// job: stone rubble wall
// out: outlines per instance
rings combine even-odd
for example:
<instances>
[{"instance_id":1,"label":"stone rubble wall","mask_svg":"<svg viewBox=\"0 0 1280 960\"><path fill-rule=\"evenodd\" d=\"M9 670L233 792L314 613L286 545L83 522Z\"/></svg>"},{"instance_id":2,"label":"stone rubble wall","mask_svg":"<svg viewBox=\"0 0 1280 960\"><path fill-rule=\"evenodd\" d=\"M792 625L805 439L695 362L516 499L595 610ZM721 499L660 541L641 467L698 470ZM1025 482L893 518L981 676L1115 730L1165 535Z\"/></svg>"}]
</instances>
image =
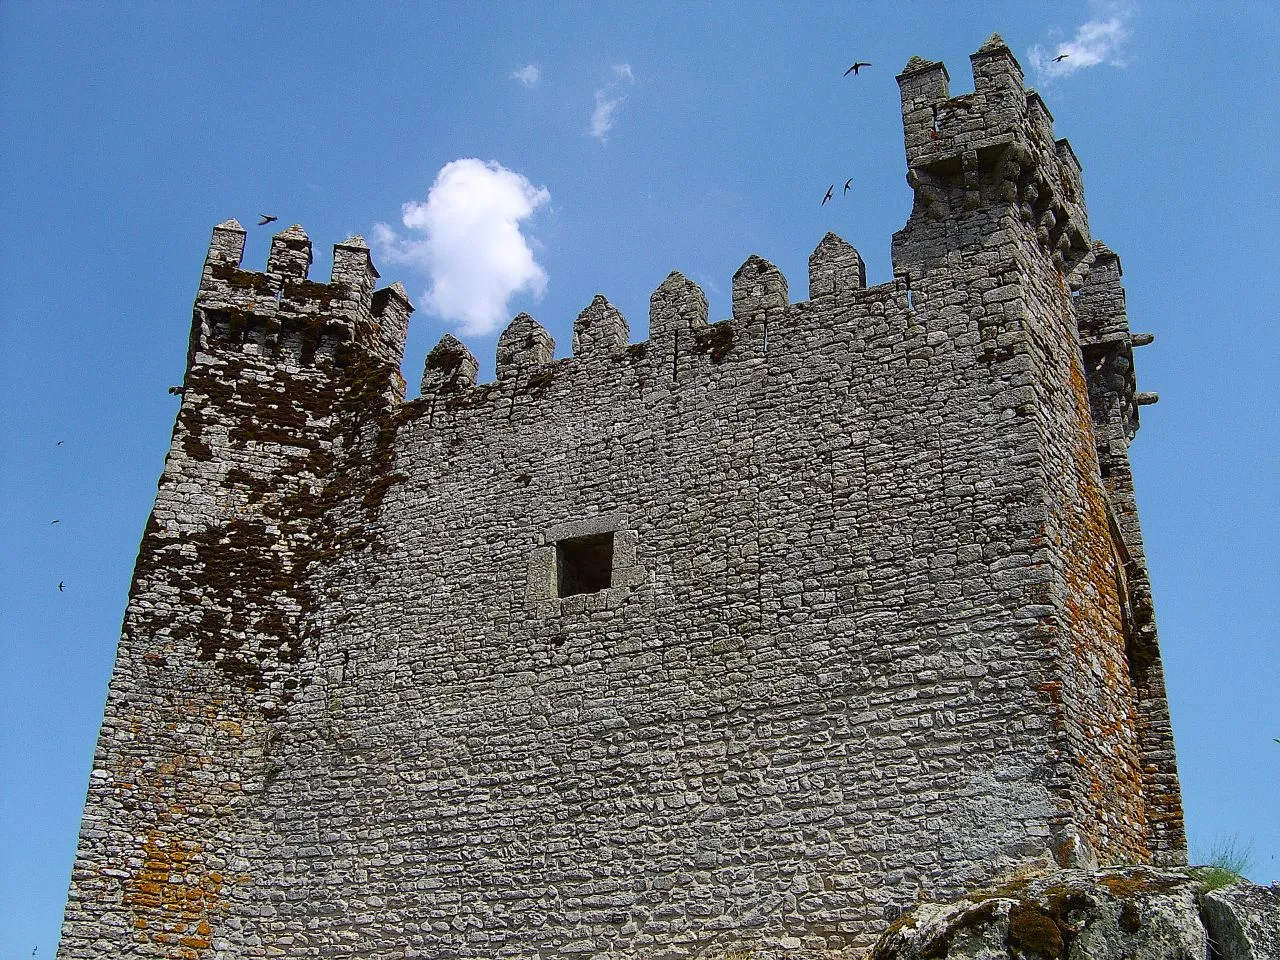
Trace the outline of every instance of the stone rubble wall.
<instances>
[{"instance_id":1,"label":"stone rubble wall","mask_svg":"<svg viewBox=\"0 0 1280 960\"><path fill-rule=\"evenodd\" d=\"M647 342L630 344L628 319L600 296L574 322L573 356L556 360L550 333L524 313L498 338L495 382L477 383L477 359L449 335L427 357L420 398L405 404L398 370L410 306L399 284L380 291L362 240L337 245L330 283L309 281L310 243L297 226L277 235L264 273L240 269L244 233L233 221L216 228L196 308L182 411L133 585L86 811L60 957L707 957L738 952L860 950L917 899L952 896L1049 850L1064 863L1100 856L1178 860L1185 845L1132 487L1117 486L1115 423L1132 424L1132 376L1117 389L1081 351L1107 321L1110 276L1089 238L1078 162L996 37L973 56L975 93L950 98L943 65L913 59L900 79L913 215L894 241L894 281L870 287L858 251L829 233L810 257L809 300L793 303L783 274L755 254L733 276L733 317L710 324L702 291L675 272L652 295ZM557 596L556 542L612 534L612 586L598 593Z\"/></svg>"}]
</instances>

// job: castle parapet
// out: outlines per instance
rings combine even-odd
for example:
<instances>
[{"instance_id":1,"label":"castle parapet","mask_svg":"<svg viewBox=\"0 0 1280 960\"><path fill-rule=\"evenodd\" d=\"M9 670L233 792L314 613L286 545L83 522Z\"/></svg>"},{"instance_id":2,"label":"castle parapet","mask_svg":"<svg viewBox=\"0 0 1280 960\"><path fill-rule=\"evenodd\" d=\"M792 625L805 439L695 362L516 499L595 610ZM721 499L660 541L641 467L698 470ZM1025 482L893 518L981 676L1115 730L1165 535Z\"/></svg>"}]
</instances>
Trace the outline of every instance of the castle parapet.
<instances>
[{"instance_id":1,"label":"castle parapet","mask_svg":"<svg viewBox=\"0 0 1280 960\"><path fill-rule=\"evenodd\" d=\"M273 237L267 263L267 273L276 275L285 279L306 279L312 262L312 243L300 225L295 224Z\"/></svg>"},{"instance_id":2,"label":"castle parapet","mask_svg":"<svg viewBox=\"0 0 1280 960\"><path fill-rule=\"evenodd\" d=\"M329 283L319 283L308 278L313 258L311 241L301 226L294 224L273 237L264 272L242 269L245 230L233 219L215 226L195 306L195 346L208 350L238 349L249 343L256 352L272 355L293 352L306 364L318 355L331 355L344 343L359 343L381 360L397 367L401 361L408 320L413 308L403 287L399 283L375 292L378 276L363 238L356 236L335 245Z\"/></svg>"},{"instance_id":3,"label":"castle parapet","mask_svg":"<svg viewBox=\"0 0 1280 960\"><path fill-rule=\"evenodd\" d=\"M786 278L776 266L753 253L734 274L732 285L732 310L735 329L740 330L758 353L767 349L769 325L785 314L790 302Z\"/></svg>"},{"instance_id":4,"label":"castle parapet","mask_svg":"<svg viewBox=\"0 0 1280 960\"><path fill-rule=\"evenodd\" d=\"M909 182L928 216L939 220L998 201L1018 205L1025 219L1036 226L1041 242L1070 266L1088 255L1089 236L1080 165L1066 140L1054 140L1053 119L1039 94L1025 88L1021 66L999 35L993 35L971 58L975 92L951 97L945 65L912 57L899 77Z\"/></svg>"},{"instance_id":5,"label":"castle parapet","mask_svg":"<svg viewBox=\"0 0 1280 960\"><path fill-rule=\"evenodd\" d=\"M414 308L402 283L397 281L387 287L373 292L370 302L378 342L376 351L390 363L399 364L403 354L403 347L407 337L409 320Z\"/></svg>"},{"instance_id":6,"label":"castle parapet","mask_svg":"<svg viewBox=\"0 0 1280 960\"><path fill-rule=\"evenodd\" d=\"M522 312L516 316L499 337L497 344L496 375L499 383L514 383L533 373L540 367L550 363L554 356L555 341L552 335L530 315Z\"/></svg>"},{"instance_id":7,"label":"castle parapet","mask_svg":"<svg viewBox=\"0 0 1280 960\"><path fill-rule=\"evenodd\" d=\"M810 299L842 295L851 291L864 289L866 285L866 271L864 262L856 249L833 232L827 232L809 258L809 293Z\"/></svg>"},{"instance_id":8,"label":"castle parapet","mask_svg":"<svg viewBox=\"0 0 1280 960\"><path fill-rule=\"evenodd\" d=\"M479 367L476 358L466 346L451 334L446 334L428 354L424 366L421 388L422 394L442 394L459 392L475 386Z\"/></svg>"},{"instance_id":9,"label":"castle parapet","mask_svg":"<svg viewBox=\"0 0 1280 960\"><path fill-rule=\"evenodd\" d=\"M362 236L356 235L334 246L333 261L330 284L334 286L341 285L352 299L363 301L370 296L380 275L372 263L369 249Z\"/></svg>"},{"instance_id":10,"label":"castle parapet","mask_svg":"<svg viewBox=\"0 0 1280 960\"><path fill-rule=\"evenodd\" d=\"M622 364L647 366L676 382L712 365L765 356L770 337L792 338L813 324L858 324L878 309L882 315L886 301L897 301L904 310L908 307L907 287L899 280L868 289L865 263L856 249L836 234L828 232L810 256L810 303L791 304L787 279L775 265L753 253L734 274L732 284L733 316L713 324L708 322L708 302L701 288L677 270L670 272L650 297L648 341L631 344L627 319L604 295L596 295L573 322L572 356L556 359L553 335L528 313L519 313L501 333L496 344L495 384L478 384L479 363L467 347L453 335L445 335L429 353L424 366L420 391L425 395L455 395L445 410L476 409L500 393L531 393L541 397L555 381L573 382L577 368L609 359L611 371ZM402 289L397 283L377 297Z\"/></svg>"},{"instance_id":11,"label":"castle parapet","mask_svg":"<svg viewBox=\"0 0 1280 960\"><path fill-rule=\"evenodd\" d=\"M629 326L625 317L602 295L597 295L575 320L573 330L573 352L575 356L588 356L595 355L608 356L626 348L629 338Z\"/></svg>"},{"instance_id":12,"label":"castle parapet","mask_svg":"<svg viewBox=\"0 0 1280 960\"><path fill-rule=\"evenodd\" d=\"M672 271L650 297L649 330L651 340L670 337L679 331L696 329L706 325L708 316L708 304L701 288L678 271Z\"/></svg>"},{"instance_id":13,"label":"castle parapet","mask_svg":"<svg viewBox=\"0 0 1280 960\"><path fill-rule=\"evenodd\" d=\"M238 267L242 260L246 236L246 231L236 219L232 218L217 224L214 229L205 264L206 273L214 264L229 264Z\"/></svg>"}]
</instances>

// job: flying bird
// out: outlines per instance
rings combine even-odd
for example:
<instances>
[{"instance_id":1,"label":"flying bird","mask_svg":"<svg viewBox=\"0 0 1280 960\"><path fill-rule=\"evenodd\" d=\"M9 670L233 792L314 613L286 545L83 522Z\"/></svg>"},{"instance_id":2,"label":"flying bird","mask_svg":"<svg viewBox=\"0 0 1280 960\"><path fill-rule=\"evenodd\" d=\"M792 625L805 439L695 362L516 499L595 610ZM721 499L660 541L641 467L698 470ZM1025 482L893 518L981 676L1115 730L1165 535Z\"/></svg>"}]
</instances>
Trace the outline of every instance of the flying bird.
<instances>
[{"instance_id":1,"label":"flying bird","mask_svg":"<svg viewBox=\"0 0 1280 960\"><path fill-rule=\"evenodd\" d=\"M866 62L856 62L845 71L844 76L848 76L852 72L855 76L859 75L861 68L870 66L873 64Z\"/></svg>"},{"instance_id":2,"label":"flying bird","mask_svg":"<svg viewBox=\"0 0 1280 960\"><path fill-rule=\"evenodd\" d=\"M51 525L56 524L61 522L60 519L56 519L52 521L51 520Z\"/></svg>"},{"instance_id":3,"label":"flying bird","mask_svg":"<svg viewBox=\"0 0 1280 960\"><path fill-rule=\"evenodd\" d=\"M1061 54L1053 58L1052 62L1057 63L1069 57L1069 54Z\"/></svg>"},{"instance_id":4,"label":"flying bird","mask_svg":"<svg viewBox=\"0 0 1280 960\"><path fill-rule=\"evenodd\" d=\"M59 592L64 592L64 581L59 581L58 588Z\"/></svg>"},{"instance_id":5,"label":"flying bird","mask_svg":"<svg viewBox=\"0 0 1280 960\"><path fill-rule=\"evenodd\" d=\"M65 442L62 440L58 440L55 445L61 445Z\"/></svg>"},{"instance_id":6,"label":"flying bird","mask_svg":"<svg viewBox=\"0 0 1280 960\"><path fill-rule=\"evenodd\" d=\"M832 199L833 195L834 183L828 187L828 189L819 206L825 205L825 203Z\"/></svg>"},{"instance_id":7,"label":"flying bird","mask_svg":"<svg viewBox=\"0 0 1280 960\"><path fill-rule=\"evenodd\" d=\"M260 214L261 219L258 224L259 226L268 224L277 220L277 217L264 214Z\"/></svg>"},{"instance_id":8,"label":"flying bird","mask_svg":"<svg viewBox=\"0 0 1280 960\"><path fill-rule=\"evenodd\" d=\"M846 193L851 189L852 178L849 178L845 183L843 188L843 192Z\"/></svg>"}]
</instances>

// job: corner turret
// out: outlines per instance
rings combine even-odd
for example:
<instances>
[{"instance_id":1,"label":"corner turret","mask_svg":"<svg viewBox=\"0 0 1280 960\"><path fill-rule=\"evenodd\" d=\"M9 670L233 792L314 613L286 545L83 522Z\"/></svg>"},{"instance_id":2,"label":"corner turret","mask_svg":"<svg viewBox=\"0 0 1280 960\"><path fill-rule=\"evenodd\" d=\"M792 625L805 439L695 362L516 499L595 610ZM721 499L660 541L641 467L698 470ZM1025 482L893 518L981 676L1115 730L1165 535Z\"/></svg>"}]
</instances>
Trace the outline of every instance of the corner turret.
<instances>
[{"instance_id":1,"label":"corner turret","mask_svg":"<svg viewBox=\"0 0 1280 960\"><path fill-rule=\"evenodd\" d=\"M245 230L230 219L214 228L193 313L191 347L171 453L157 506L157 525L142 548L161 554L177 550L177 530L187 530L190 549L167 561L176 569L190 566L189 584L202 595L199 624L171 623L170 633L196 641L199 655L259 694L259 709L277 712L289 693L281 684L299 655L296 626L309 605L305 580L324 514L342 504L338 489L360 490L366 482L384 490L386 464L357 450L380 431L405 392L399 369L411 306L401 284L374 292L377 275L364 242L356 236L335 246L330 282L311 281L312 243L301 226L295 224L273 236L265 272L242 269ZM163 509L173 500L185 502L188 487L216 493L172 511ZM262 571L269 567L290 583L287 588L266 589ZM239 572L210 586L208 571ZM257 623L248 633L238 624Z\"/></svg>"},{"instance_id":2,"label":"corner turret","mask_svg":"<svg viewBox=\"0 0 1280 960\"><path fill-rule=\"evenodd\" d=\"M245 232L235 220L227 220L214 229L196 302L192 340L193 348L208 353L249 349L281 358L291 357L303 364L312 364L317 356L334 357L341 350L357 349L383 364L398 368L402 358L408 318L413 309L403 287L398 283L375 293L377 275L364 240L357 236L335 245L329 283L320 283L309 279L313 245L302 227L296 224L273 236L265 272L242 269ZM403 385L390 382L389 391L403 397Z\"/></svg>"},{"instance_id":3,"label":"corner turret","mask_svg":"<svg viewBox=\"0 0 1280 960\"><path fill-rule=\"evenodd\" d=\"M986 207L1005 204L1015 205L1066 271L1089 253L1089 233L1079 164L1066 140L1054 140L1053 119L1037 92L1025 88L1021 66L997 33L971 56L975 92L951 97L945 65L912 57L899 77L909 182L915 194L917 212L928 220L944 220ZM922 265L904 262L916 258L903 248L899 272L919 274ZM899 259L899 244L895 242L895 265Z\"/></svg>"}]
</instances>

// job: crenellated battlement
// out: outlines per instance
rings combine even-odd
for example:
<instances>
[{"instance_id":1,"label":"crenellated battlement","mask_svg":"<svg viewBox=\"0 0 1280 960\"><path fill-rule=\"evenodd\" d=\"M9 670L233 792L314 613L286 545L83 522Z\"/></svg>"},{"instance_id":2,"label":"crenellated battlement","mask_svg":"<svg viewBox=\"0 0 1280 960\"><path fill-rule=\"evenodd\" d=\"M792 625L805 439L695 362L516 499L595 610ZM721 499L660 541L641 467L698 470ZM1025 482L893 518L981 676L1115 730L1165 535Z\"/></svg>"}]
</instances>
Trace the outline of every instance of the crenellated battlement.
<instances>
[{"instance_id":1,"label":"crenellated battlement","mask_svg":"<svg viewBox=\"0 0 1280 960\"><path fill-rule=\"evenodd\" d=\"M571 356L556 359L553 335L526 312L516 316L497 339L494 383L477 382L478 361L453 334L445 334L426 358L421 384L422 395L447 397L446 410L465 410L508 395L544 396L553 382L579 383L590 379L594 389L607 391L612 373L625 365L641 372L641 379L656 386L678 384L704 370L762 360L793 350L797 342L821 335L867 338L873 318L883 318L887 308L905 317L910 309L906 285L902 279L867 288L864 262L856 249L834 233L827 233L809 258L810 300L790 303L787 279L775 265L753 253L732 276L732 316L709 324L707 300L700 286L674 270L650 297L649 338L630 343L628 318L600 294L574 320ZM625 378L617 372L618 390ZM607 361L604 373L596 368Z\"/></svg>"},{"instance_id":2,"label":"crenellated battlement","mask_svg":"<svg viewBox=\"0 0 1280 960\"><path fill-rule=\"evenodd\" d=\"M316 356L333 357L340 344L360 343L385 362L399 364L413 306L400 282L375 290L378 275L363 237L355 236L334 245L330 279L324 284L308 277L313 260L311 240L297 223L273 236L265 270L260 272L242 269L246 231L233 218L215 226L195 305L193 341L198 348L226 350L249 345L258 353L311 363Z\"/></svg>"},{"instance_id":3,"label":"crenellated battlement","mask_svg":"<svg viewBox=\"0 0 1280 960\"><path fill-rule=\"evenodd\" d=\"M1035 227L1040 242L1066 265L1073 265L1089 253L1089 235L1080 164L1066 139L1055 139L1052 116L1038 93L1025 87L1021 66L997 33L971 56L975 92L951 97L948 71L943 63L911 57L899 78L909 182L926 216L937 221L998 202L1016 205L1025 221Z\"/></svg>"}]
</instances>

